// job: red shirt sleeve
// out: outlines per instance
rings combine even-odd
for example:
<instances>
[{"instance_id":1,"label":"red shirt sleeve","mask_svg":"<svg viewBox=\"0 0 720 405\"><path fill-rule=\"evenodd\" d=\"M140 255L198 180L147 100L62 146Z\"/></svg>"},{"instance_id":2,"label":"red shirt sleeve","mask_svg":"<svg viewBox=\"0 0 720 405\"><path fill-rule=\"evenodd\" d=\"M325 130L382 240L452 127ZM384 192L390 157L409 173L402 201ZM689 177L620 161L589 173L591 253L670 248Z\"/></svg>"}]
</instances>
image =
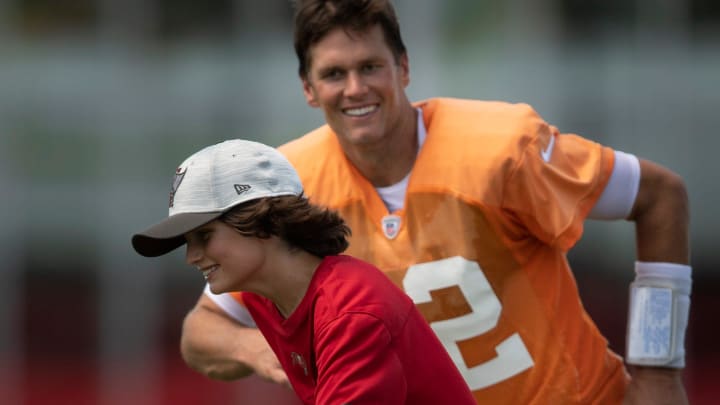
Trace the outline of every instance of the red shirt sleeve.
<instances>
[{"instance_id":1,"label":"red shirt sleeve","mask_svg":"<svg viewBox=\"0 0 720 405\"><path fill-rule=\"evenodd\" d=\"M321 327L316 336L316 345L318 376L316 404L354 404L393 405L405 403L407 388L406 376L400 361L393 349L391 336L383 322L374 316L364 313L346 313Z\"/></svg>"}]
</instances>

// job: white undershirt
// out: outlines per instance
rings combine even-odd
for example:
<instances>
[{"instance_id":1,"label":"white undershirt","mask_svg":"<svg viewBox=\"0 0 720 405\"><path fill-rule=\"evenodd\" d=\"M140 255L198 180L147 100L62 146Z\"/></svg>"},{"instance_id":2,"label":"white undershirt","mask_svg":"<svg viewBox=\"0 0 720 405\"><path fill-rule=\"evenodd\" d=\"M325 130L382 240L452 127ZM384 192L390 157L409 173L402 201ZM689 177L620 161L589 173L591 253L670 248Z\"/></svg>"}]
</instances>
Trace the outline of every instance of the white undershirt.
<instances>
[{"instance_id":1,"label":"white undershirt","mask_svg":"<svg viewBox=\"0 0 720 405\"><path fill-rule=\"evenodd\" d=\"M377 187L375 188L390 213L394 212L403 208L408 183L412 169L402 180L392 185L384 187ZM417 125L418 154L425 141L426 135L426 129L424 125L422 110L418 108L417 109L418 114Z\"/></svg>"}]
</instances>

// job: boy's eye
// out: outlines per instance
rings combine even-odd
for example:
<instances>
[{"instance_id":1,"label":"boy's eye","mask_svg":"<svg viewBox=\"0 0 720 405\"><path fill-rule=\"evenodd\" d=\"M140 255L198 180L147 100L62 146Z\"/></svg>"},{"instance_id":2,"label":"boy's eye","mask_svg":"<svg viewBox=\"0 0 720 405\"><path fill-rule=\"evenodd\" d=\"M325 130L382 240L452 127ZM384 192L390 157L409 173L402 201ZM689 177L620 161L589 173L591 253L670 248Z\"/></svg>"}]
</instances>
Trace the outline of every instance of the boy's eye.
<instances>
[{"instance_id":1,"label":"boy's eye","mask_svg":"<svg viewBox=\"0 0 720 405\"><path fill-rule=\"evenodd\" d=\"M189 234L188 235L187 233L185 238L187 243L198 242L206 242L210 239L212 232L210 231L197 231Z\"/></svg>"}]
</instances>

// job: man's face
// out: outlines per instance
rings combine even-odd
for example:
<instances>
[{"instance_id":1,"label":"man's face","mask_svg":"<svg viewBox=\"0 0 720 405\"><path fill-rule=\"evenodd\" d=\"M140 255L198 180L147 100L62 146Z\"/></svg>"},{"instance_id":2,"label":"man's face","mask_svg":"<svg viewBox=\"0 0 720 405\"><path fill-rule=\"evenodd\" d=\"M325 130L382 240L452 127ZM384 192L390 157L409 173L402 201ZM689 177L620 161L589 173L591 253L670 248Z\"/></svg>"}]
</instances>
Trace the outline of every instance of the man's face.
<instances>
[{"instance_id":1,"label":"man's face","mask_svg":"<svg viewBox=\"0 0 720 405\"><path fill-rule=\"evenodd\" d=\"M406 106L409 102L404 91L409 82L409 71L407 55L402 55L397 61L386 43L381 26L377 25L364 32L353 32L349 34L341 28L336 28L310 48L310 63L307 76L303 81L303 91L309 105L323 110L326 121L340 138L341 143L358 146L369 145L385 139L402 120L401 112L407 110Z\"/></svg>"}]
</instances>

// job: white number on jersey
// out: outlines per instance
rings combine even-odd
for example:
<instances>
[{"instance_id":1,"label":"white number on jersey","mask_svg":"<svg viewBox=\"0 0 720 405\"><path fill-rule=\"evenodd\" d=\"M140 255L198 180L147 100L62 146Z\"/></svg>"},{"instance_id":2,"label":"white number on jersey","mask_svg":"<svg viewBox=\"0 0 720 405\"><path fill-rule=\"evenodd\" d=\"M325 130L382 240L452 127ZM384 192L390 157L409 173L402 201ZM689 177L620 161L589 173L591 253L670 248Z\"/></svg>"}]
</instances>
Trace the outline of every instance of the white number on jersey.
<instances>
[{"instance_id":1,"label":"white number on jersey","mask_svg":"<svg viewBox=\"0 0 720 405\"><path fill-rule=\"evenodd\" d=\"M495 346L496 357L482 364L470 368L466 365L456 342L482 335L496 327L502 310L502 306L478 263L457 256L451 258L414 265L409 268L403 280L404 289L416 304L432 302L430 291L455 286L459 287L472 311L457 318L433 322L430 324L464 377L471 390L477 390L492 385L509 378L533 366L533 361L519 333L513 333Z\"/></svg>"}]
</instances>

